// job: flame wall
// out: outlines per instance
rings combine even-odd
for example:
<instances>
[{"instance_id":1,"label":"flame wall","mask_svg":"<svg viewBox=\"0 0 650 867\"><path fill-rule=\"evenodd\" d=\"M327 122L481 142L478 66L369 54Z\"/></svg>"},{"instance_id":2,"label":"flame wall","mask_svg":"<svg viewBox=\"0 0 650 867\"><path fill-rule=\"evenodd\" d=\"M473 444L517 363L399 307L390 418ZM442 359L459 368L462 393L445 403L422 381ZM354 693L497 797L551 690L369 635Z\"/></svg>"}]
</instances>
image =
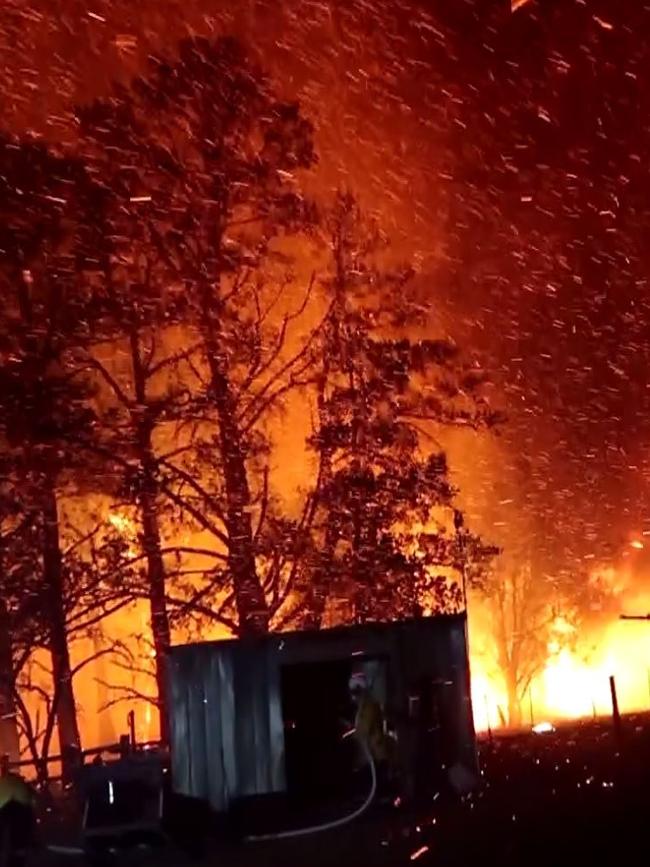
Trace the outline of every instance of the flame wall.
<instances>
[{"instance_id":1,"label":"flame wall","mask_svg":"<svg viewBox=\"0 0 650 867\"><path fill-rule=\"evenodd\" d=\"M614 675L620 709L622 713L650 710L650 621L621 621L614 612L602 626L586 628L578 638L575 648L565 647L549 650L548 658L522 699L522 723L527 726L541 722L612 714L612 705L609 678ZM478 731L502 727L508 722L508 703L504 680L494 660L493 642L483 626L470 616L470 639L472 678L472 694L475 722ZM644 612L650 609L650 597L630 596L630 610Z\"/></svg>"}]
</instances>

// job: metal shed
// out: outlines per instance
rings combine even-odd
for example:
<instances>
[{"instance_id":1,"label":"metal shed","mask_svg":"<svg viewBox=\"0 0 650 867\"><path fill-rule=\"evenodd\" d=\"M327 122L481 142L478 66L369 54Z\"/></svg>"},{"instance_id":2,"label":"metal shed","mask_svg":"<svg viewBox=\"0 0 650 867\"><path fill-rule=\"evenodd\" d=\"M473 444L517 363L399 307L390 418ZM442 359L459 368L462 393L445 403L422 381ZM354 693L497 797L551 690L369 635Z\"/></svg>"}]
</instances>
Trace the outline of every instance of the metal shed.
<instances>
[{"instance_id":1,"label":"metal shed","mask_svg":"<svg viewBox=\"0 0 650 867\"><path fill-rule=\"evenodd\" d=\"M197 643L172 648L169 659L170 697L170 738L173 788L177 793L207 801L216 811L227 811L238 799L286 791L286 720L283 713L283 676L294 666L333 664L382 669L377 688L388 721L396 719L398 732L417 716L422 697L422 684L435 685L438 697L439 726L444 736L446 766L459 765L471 773L476 773L475 736L472 717L465 615L450 615L400 622L342 627L312 632L278 633L256 639ZM415 748L409 761L422 764L423 758Z\"/></svg>"}]
</instances>

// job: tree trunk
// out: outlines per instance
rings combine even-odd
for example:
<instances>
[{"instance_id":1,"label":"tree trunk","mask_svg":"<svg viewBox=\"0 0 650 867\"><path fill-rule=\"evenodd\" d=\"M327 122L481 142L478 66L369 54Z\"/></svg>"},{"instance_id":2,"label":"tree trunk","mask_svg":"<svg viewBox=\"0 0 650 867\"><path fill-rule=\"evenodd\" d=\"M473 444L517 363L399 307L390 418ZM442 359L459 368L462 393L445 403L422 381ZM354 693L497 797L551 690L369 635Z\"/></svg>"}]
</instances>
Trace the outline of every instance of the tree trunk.
<instances>
[{"instance_id":1,"label":"tree trunk","mask_svg":"<svg viewBox=\"0 0 650 867\"><path fill-rule=\"evenodd\" d=\"M98 722L98 739L100 744L110 744L117 742L117 735L108 709L104 710L112 697L107 674L105 658L103 655L98 655L96 661L96 699L99 717ZM93 654L101 654L103 649L100 641L96 637L93 641Z\"/></svg>"},{"instance_id":2,"label":"tree trunk","mask_svg":"<svg viewBox=\"0 0 650 867\"><path fill-rule=\"evenodd\" d=\"M55 710L60 744L62 755L80 749L80 739L72 679L72 674L67 636L62 567L59 531L58 508L54 478L50 476L46 480L43 496L43 572L48 608L46 613L49 623L49 647L52 663L53 680L58 690L58 698ZM64 766L64 774L70 769Z\"/></svg>"},{"instance_id":3,"label":"tree trunk","mask_svg":"<svg viewBox=\"0 0 650 867\"><path fill-rule=\"evenodd\" d=\"M247 473L245 445L237 419L237 401L231 384L227 350L222 344L222 321L225 314L220 295L219 276L215 283L203 281L201 289L202 328L206 358L210 373L210 395L216 408L219 427L219 441L226 501L225 522L228 535L228 563L232 581L240 636L264 634L268 632L270 618L269 607L256 568L251 512L252 505ZM223 236L215 237L215 246L219 249Z\"/></svg>"},{"instance_id":4,"label":"tree trunk","mask_svg":"<svg viewBox=\"0 0 650 867\"><path fill-rule=\"evenodd\" d=\"M141 361L139 334L133 331L130 338L135 395L139 413L136 417L135 431L141 475L141 484L138 496L138 502L142 532L142 543L147 565L147 587L150 610L150 619L155 657L155 672L158 700L160 739L166 742L168 738L168 706L167 659L171 641L170 629L166 601L166 577L158 518L156 462L152 444L152 424L146 410L147 404L146 372Z\"/></svg>"},{"instance_id":5,"label":"tree trunk","mask_svg":"<svg viewBox=\"0 0 650 867\"><path fill-rule=\"evenodd\" d=\"M5 600L0 596L0 755L8 756L11 761L18 760L20 754L19 743L19 733L16 714L15 687L15 678L11 624ZM3 541L0 537L0 573L4 573L4 560Z\"/></svg>"},{"instance_id":6,"label":"tree trunk","mask_svg":"<svg viewBox=\"0 0 650 867\"><path fill-rule=\"evenodd\" d=\"M332 521L328 520L323 548L316 557L315 567L307 590L304 604L306 611L302 626L307 629L320 629L325 612L331 589L334 554L339 537L339 533ZM320 489L315 493L320 500L320 491L328 487L332 479L332 450L325 446L321 445ZM321 422L323 428L324 404L322 390L319 398ZM313 507L319 509L320 501Z\"/></svg>"},{"instance_id":7,"label":"tree trunk","mask_svg":"<svg viewBox=\"0 0 650 867\"><path fill-rule=\"evenodd\" d=\"M14 695L14 671L11 634L8 614L5 602L0 597L0 755L8 756L11 761L17 761L20 753L19 746L19 736L16 715L16 705Z\"/></svg>"},{"instance_id":8,"label":"tree trunk","mask_svg":"<svg viewBox=\"0 0 650 867\"><path fill-rule=\"evenodd\" d=\"M366 621L368 612L367 595L367 586L362 577L363 558L361 545L362 533L360 510L359 504L356 502L353 514L352 527L351 553L352 557L351 576L353 591L352 607L353 623L358 624Z\"/></svg>"},{"instance_id":9,"label":"tree trunk","mask_svg":"<svg viewBox=\"0 0 650 867\"><path fill-rule=\"evenodd\" d=\"M305 616L303 620L303 627L307 629L320 629L321 627L331 589L331 576L335 549L338 539L338 533L330 523L326 530L324 546L322 552L318 555L315 567L307 592L305 602Z\"/></svg>"},{"instance_id":10,"label":"tree trunk","mask_svg":"<svg viewBox=\"0 0 650 867\"><path fill-rule=\"evenodd\" d=\"M229 542L228 561L234 587L235 600L239 619L239 631L241 636L263 634L269 631L269 611L263 588L256 570L251 513L251 499L241 433L236 421L236 405L229 381L222 371L216 356L209 353L212 389L219 422L219 433L226 499L226 520Z\"/></svg>"},{"instance_id":11,"label":"tree trunk","mask_svg":"<svg viewBox=\"0 0 650 867\"><path fill-rule=\"evenodd\" d=\"M521 726L522 718L520 698L516 680L516 673L508 670L505 674L508 705L508 723L510 728L517 728Z\"/></svg>"},{"instance_id":12,"label":"tree trunk","mask_svg":"<svg viewBox=\"0 0 650 867\"><path fill-rule=\"evenodd\" d=\"M140 495L140 506L143 537L143 548L147 562L147 575L151 625L155 655L156 681L158 696L159 722L161 740L166 741L168 736L168 710L167 659L171 640L169 622L166 604L165 571L162 555L155 493L149 489L145 478L144 489Z\"/></svg>"}]
</instances>

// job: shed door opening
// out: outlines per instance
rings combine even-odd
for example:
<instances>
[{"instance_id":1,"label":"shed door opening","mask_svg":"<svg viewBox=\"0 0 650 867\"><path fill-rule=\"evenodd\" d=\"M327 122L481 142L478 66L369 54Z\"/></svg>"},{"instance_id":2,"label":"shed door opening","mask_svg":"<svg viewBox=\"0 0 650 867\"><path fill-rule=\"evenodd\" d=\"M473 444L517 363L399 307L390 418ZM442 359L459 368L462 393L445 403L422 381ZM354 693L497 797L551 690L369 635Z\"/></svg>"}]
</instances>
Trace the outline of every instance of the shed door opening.
<instances>
[{"instance_id":1,"label":"shed door opening","mask_svg":"<svg viewBox=\"0 0 650 867\"><path fill-rule=\"evenodd\" d=\"M348 685L351 674L366 660L353 659L294 664L283 667L281 674L282 702L285 736L285 765L288 794L303 801L321 802L350 794L355 790L360 769L360 751L355 738L348 735L354 724L355 709L350 698ZM380 674L375 676L383 679L384 663L378 661L374 667Z\"/></svg>"}]
</instances>

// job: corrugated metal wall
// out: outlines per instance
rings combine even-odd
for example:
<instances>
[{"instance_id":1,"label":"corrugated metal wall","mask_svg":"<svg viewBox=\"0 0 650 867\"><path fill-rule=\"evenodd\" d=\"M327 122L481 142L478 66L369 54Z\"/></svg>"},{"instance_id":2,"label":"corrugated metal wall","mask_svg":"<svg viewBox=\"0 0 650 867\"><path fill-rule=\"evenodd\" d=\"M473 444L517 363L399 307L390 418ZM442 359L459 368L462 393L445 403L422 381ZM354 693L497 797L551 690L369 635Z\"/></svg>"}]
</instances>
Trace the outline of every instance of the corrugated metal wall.
<instances>
[{"instance_id":1,"label":"corrugated metal wall","mask_svg":"<svg viewBox=\"0 0 650 867\"><path fill-rule=\"evenodd\" d=\"M207 800L217 810L227 809L232 798L265 792L282 791L284 787L284 744L279 672L271 646L225 643L221 645L201 644L175 649L170 658L171 738L172 772L175 790L182 794Z\"/></svg>"}]
</instances>

